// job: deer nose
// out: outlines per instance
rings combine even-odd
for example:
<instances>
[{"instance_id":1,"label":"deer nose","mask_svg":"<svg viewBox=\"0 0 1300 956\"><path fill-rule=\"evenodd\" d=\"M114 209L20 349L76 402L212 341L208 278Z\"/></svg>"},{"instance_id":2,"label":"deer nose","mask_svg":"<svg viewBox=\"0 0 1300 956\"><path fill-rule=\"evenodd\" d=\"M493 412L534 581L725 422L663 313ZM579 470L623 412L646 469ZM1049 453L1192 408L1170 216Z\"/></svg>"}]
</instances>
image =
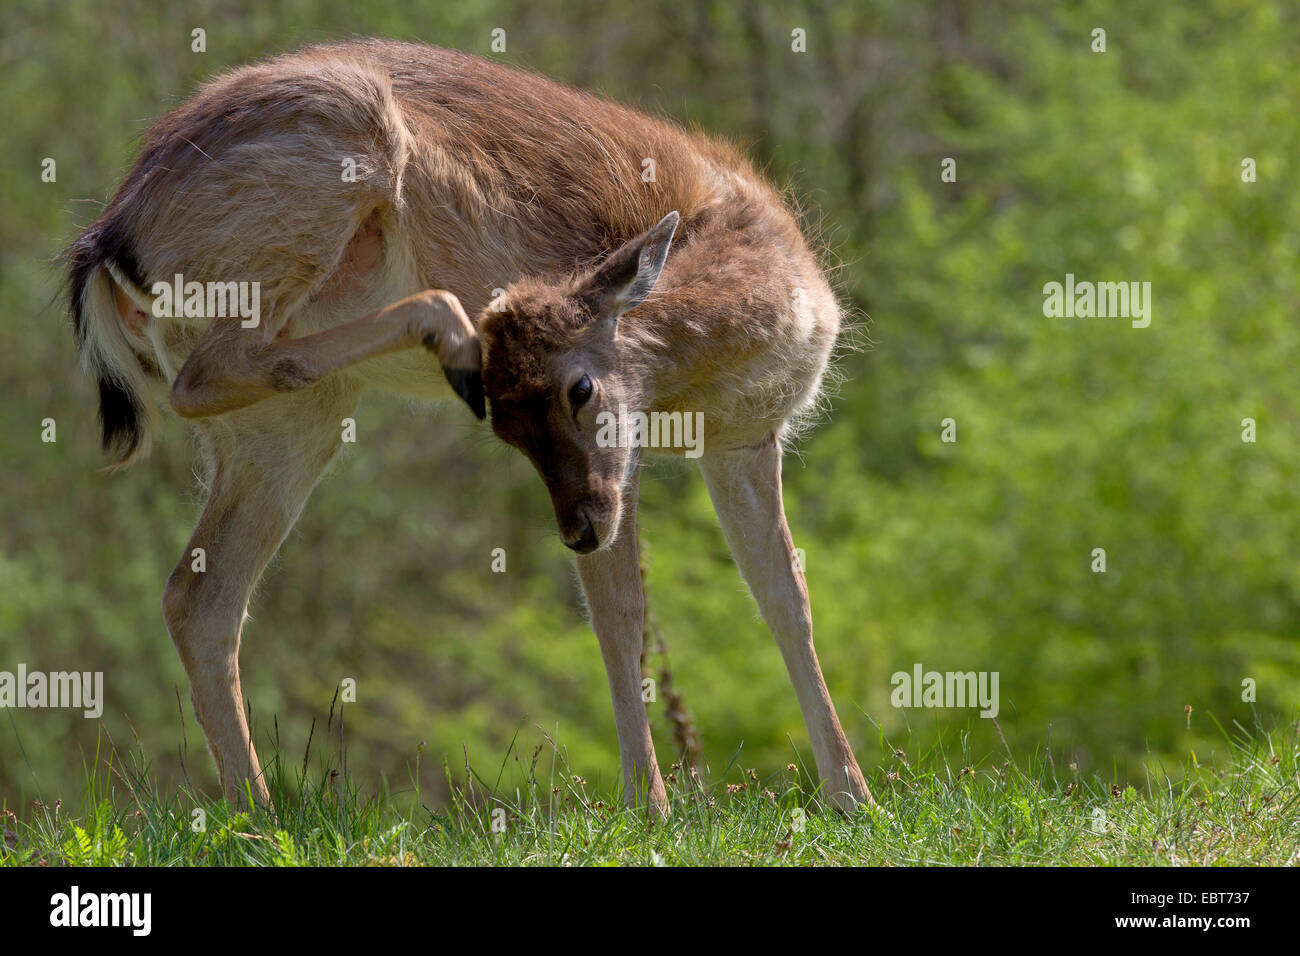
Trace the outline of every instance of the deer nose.
<instances>
[{"instance_id":1,"label":"deer nose","mask_svg":"<svg viewBox=\"0 0 1300 956\"><path fill-rule=\"evenodd\" d=\"M565 545L579 554L587 554L597 549L598 539L589 517L584 513L584 527L575 539L565 539Z\"/></svg>"}]
</instances>

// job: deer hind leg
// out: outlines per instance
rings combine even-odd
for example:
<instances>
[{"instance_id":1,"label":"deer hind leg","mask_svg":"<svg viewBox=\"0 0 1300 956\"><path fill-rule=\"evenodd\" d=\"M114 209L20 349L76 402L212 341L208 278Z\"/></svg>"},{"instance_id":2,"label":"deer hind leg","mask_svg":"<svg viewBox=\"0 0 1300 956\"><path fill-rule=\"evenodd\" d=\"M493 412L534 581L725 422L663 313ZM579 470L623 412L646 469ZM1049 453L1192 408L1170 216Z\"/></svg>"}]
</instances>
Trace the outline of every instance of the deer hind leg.
<instances>
[{"instance_id":1,"label":"deer hind leg","mask_svg":"<svg viewBox=\"0 0 1300 956\"><path fill-rule=\"evenodd\" d=\"M479 341L474 327L455 296L443 290L427 290L408 297L381 310L327 330L298 338L278 338L266 344L260 330L214 321L193 350L173 383L170 400L174 411L186 418L208 417L247 407L270 397L309 388L334 373L381 355L422 346L436 352L451 385L481 420L485 417Z\"/></svg>"},{"instance_id":2,"label":"deer hind leg","mask_svg":"<svg viewBox=\"0 0 1300 956\"><path fill-rule=\"evenodd\" d=\"M834 806L847 811L862 803L874 803L842 729L825 684L813 644L811 612L805 579L795 560L793 544L784 513L781 488L781 448L775 434L755 446L709 453L700 459L701 470L731 552L777 642L792 681L813 748L818 771Z\"/></svg>"},{"instance_id":3,"label":"deer hind leg","mask_svg":"<svg viewBox=\"0 0 1300 956\"><path fill-rule=\"evenodd\" d=\"M199 427L213 460L208 499L182 558L168 579L163 601L165 622L188 674L195 713L216 762L224 795L236 802L249 791L256 802L268 803L269 796L246 720L238 660L242 629L252 588L301 511L317 479L340 445L342 422L356 408L359 386L348 381L332 380L305 392L289 395L228 416L217 425Z\"/></svg>"},{"instance_id":4,"label":"deer hind leg","mask_svg":"<svg viewBox=\"0 0 1300 956\"><path fill-rule=\"evenodd\" d=\"M577 557L577 566L589 609L592 627L596 634L608 676L619 741L626 802L630 807L647 807L654 816L667 816L668 804L652 740L650 724L642 694L641 656L644 631L644 597L639 566L636 532L637 492L635 480L625 491L620 530L615 542L606 549Z\"/></svg>"}]
</instances>

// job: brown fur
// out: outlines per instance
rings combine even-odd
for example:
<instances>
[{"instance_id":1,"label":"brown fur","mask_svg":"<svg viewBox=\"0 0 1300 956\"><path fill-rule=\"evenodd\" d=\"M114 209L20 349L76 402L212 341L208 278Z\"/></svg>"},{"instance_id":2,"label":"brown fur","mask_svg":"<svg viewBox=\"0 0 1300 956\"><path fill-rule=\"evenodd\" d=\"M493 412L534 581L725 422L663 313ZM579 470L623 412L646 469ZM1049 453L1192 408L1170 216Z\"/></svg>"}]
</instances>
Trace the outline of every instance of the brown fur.
<instances>
[{"instance_id":1,"label":"brown fur","mask_svg":"<svg viewBox=\"0 0 1300 956\"><path fill-rule=\"evenodd\" d=\"M629 798L664 802L639 686L641 584L635 567L636 454L593 447L591 416L622 401L637 409L704 413L709 429L702 467L731 545L787 658L822 771L839 806L870 799L827 697L815 656L803 577L793 572L779 490L780 440L815 400L839 326L840 310L793 216L776 192L732 148L541 77L453 51L383 40L316 47L226 73L158 121L146 136L142 156L103 213L68 250L72 307L83 358L99 380L105 445L122 464L146 452L158 400L193 420L209 458L209 501L163 598L166 621L190 676L195 707L229 794L267 795L239 696L238 649L249 593L338 446L339 425L366 384L437 398L451 395L437 369L480 416L487 391L497 434L526 451L548 484L566 541L581 537L579 569L610 678ZM149 312L151 284L177 275L196 282L260 282L262 325L246 330L236 318L156 318ZM568 407L566 395L582 374L594 381L594 396L582 409ZM209 571L197 574L189 561L196 548L208 550ZM641 179L646 158L655 162L655 182ZM340 176L347 162L355 163L355 183Z\"/></svg>"}]
</instances>

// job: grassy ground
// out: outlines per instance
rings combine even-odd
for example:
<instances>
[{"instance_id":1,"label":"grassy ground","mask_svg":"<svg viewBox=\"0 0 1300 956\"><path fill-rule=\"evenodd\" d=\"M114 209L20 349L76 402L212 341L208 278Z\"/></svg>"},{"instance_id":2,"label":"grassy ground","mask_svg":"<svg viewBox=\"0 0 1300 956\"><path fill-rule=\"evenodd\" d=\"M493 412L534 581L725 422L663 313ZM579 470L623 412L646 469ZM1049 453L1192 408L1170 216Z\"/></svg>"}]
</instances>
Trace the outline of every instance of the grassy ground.
<instances>
[{"instance_id":1,"label":"grassy ground","mask_svg":"<svg viewBox=\"0 0 1300 956\"><path fill-rule=\"evenodd\" d=\"M733 765L723 777L744 781L707 788L678 766L670 772L671 819L656 825L621 807L617 793L598 793L567 770L559 747L524 755L513 752L489 774L470 772L454 789L451 806L431 809L412 789L363 796L325 760L315 772L287 771L280 756L271 758L269 774L276 811L245 812L187 791L160 794L135 756L107 748L89 764L85 798L77 809L60 802L5 810L0 862L9 865L836 865L1117 865L1295 864L1300 862L1300 767L1297 760L1297 725L1277 730L1238 727L1223 732L1227 753L1222 766L1199 765L1193 756L1173 773L1151 767L1146 791L1082 777L1045 751L1026 762L1004 756L975 759L964 748L964 738L914 754L881 739L881 759L869 782L887 816L866 812L849 819L823 807L804 767L794 764L768 779Z\"/></svg>"}]
</instances>

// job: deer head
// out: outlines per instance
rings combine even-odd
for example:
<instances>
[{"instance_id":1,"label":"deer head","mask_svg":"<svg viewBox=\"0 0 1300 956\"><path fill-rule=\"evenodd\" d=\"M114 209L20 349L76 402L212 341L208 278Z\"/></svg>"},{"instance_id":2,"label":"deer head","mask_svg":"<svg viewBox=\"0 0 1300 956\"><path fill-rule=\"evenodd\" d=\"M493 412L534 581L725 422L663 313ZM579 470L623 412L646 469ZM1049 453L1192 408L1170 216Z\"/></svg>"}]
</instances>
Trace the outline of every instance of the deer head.
<instances>
[{"instance_id":1,"label":"deer head","mask_svg":"<svg viewBox=\"0 0 1300 956\"><path fill-rule=\"evenodd\" d=\"M619 333L619 318L642 303L654 287L664 265L680 216L673 211L647 232L624 244L591 270L561 282L525 279L510 286L498 302L488 307L479 323L484 344L484 389L491 404L492 428L498 437L522 451L536 467L550 494L560 532L567 546L583 555L610 545L617 535L622 510L624 482L636 466L636 449L608 439L611 429L600 427L606 413L617 416L621 409L638 410L645 399L641 375L631 367Z\"/></svg>"}]
</instances>

